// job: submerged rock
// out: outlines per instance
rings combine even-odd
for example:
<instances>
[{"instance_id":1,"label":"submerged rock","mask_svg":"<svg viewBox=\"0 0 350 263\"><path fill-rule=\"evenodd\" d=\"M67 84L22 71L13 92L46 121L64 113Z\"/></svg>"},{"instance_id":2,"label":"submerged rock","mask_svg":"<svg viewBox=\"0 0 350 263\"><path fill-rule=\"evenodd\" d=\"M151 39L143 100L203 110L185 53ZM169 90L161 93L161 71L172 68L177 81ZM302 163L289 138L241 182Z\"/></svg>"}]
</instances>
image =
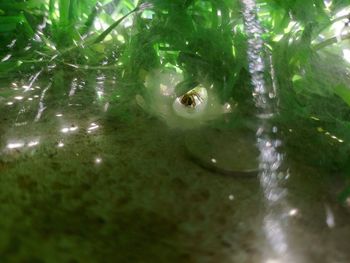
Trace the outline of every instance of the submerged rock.
<instances>
[{"instance_id":1,"label":"submerged rock","mask_svg":"<svg viewBox=\"0 0 350 263\"><path fill-rule=\"evenodd\" d=\"M187 151L191 159L201 166L214 172L230 175L256 175L259 169L259 161L258 163L259 152L255 144L255 135L253 132L246 129L237 129L223 130L210 128L192 131L188 134L185 141Z\"/></svg>"}]
</instances>

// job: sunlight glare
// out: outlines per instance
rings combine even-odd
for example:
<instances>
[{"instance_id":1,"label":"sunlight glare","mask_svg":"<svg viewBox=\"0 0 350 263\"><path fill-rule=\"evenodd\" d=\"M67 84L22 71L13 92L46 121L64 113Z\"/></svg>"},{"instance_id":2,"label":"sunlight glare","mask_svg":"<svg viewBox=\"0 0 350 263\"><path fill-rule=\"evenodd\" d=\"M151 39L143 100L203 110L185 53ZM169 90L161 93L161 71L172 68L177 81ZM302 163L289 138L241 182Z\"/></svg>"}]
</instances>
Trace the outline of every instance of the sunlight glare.
<instances>
[{"instance_id":1,"label":"sunlight glare","mask_svg":"<svg viewBox=\"0 0 350 263\"><path fill-rule=\"evenodd\" d=\"M8 149L13 149L22 148L24 146L24 142L17 141L19 142L8 143L7 146Z\"/></svg>"},{"instance_id":2,"label":"sunlight glare","mask_svg":"<svg viewBox=\"0 0 350 263\"><path fill-rule=\"evenodd\" d=\"M30 141L27 145L29 147L33 147L38 145L39 144L39 140L32 140L34 141Z\"/></svg>"},{"instance_id":3,"label":"sunlight glare","mask_svg":"<svg viewBox=\"0 0 350 263\"><path fill-rule=\"evenodd\" d=\"M350 63L350 49L343 49L343 56L345 60L349 63Z\"/></svg>"},{"instance_id":4,"label":"sunlight glare","mask_svg":"<svg viewBox=\"0 0 350 263\"><path fill-rule=\"evenodd\" d=\"M331 6L333 2L331 1L333 0L324 0L324 4L327 10L329 10L329 9Z\"/></svg>"},{"instance_id":5,"label":"sunlight glare","mask_svg":"<svg viewBox=\"0 0 350 263\"><path fill-rule=\"evenodd\" d=\"M12 55L10 54L6 55L1 61L2 62L4 62L10 59Z\"/></svg>"},{"instance_id":6,"label":"sunlight glare","mask_svg":"<svg viewBox=\"0 0 350 263\"><path fill-rule=\"evenodd\" d=\"M99 127L99 125L95 123L91 123L87 130L88 130L88 133L90 133L94 130L98 129Z\"/></svg>"},{"instance_id":7,"label":"sunlight glare","mask_svg":"<svg viewBox=\"0 0 350 263\"><path fill-rule=\"evenodd\" d=\"M298 209L294 209L296 208L292 209L291 209L288 214L290 215L288 216L295 216L299 213Z\"/></svg>"},{"instance_id":8,"label":"sunlight glare","mask_svg":"<svg viewBox=\"0 0 350 263\"><path fill-rule=\"evenodd\" d=\"M333 212L329 206L327 205L325 206L326 214L326 223L329 228L331 228L335 227L335 220Z\"/></svg>"}]
</instances>

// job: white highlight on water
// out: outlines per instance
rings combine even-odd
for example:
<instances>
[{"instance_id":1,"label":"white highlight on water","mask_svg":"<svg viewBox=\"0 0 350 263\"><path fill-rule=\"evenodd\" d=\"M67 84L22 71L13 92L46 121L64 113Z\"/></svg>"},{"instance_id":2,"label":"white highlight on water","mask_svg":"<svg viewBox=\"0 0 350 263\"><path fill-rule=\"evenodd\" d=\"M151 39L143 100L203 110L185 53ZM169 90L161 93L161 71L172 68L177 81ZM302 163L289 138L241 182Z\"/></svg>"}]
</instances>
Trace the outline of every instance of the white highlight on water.
<instances>
[{"instance_id":1,"label":"white highlight on water","mask_svg":"<svg viewBox=\"0 0 350 263\"><path fill-rule=\"evenodd\" d=\"M104 94L105 84L106 76L102 73L101 73L97 76L96 80L96 84L95 89L98 101L102 99Z\"/></svg>"},{"instance_id":2,"label":"white highlight on water","mask_svg":"<svg viewBox=\"0 0 350 263\"><path fill-rule=\"evenodd\" d=\"M26 92L30 90L31 90L32 85L33 85L39 76L42 72L44 70L39 70L41 71L38 71L35 75L31 76L30 80L28 81L30 81L28 85L23 86L24 90L24 92Z\"/></svg>"},{"instance_id":3,"label":"white highlight on water","mask_svg":"<svg viewBox=\"0 0 350 263\"><path fill-rule=\"evenodd\" d=\"M44 101L45 95L47 91L51 86L51 82L43 91L41 94L40 98L38 111L36 116L34 120L34 122L35 122L39 121L41 117L43 112L46 108L45 104L44 106Z\"/></svg>"},{"instance_id":4,"label":"white highlight on water","mask_svg":"<svg viewBox=\"0 0 350 263\"><path fill-rule=\"evenodd\" d=\"M286 175L281 171L281 167L283 160L283 155L278 151L278 147L283 143L279 140L275 139L278 128L271 125L269 120L277 113L277 107L276 84L273 78L275 77L272 62L268 61L271 67L267 67L265 63L265 57L272 59L265 54L264 45L262 38L263 30L259 22L257 15L257 8L255 0L242 0L244 8L243 13L245 27L248 37L248 55L249 69L253 89L252 93L256 107L259 126L256 132L257 146L260 152L259 161L259 176L261 188L264 194L267 211L263 221L263 227L266 238L272 250L272 256L268 251L267 258L269 259L273 258L277 260L281 259L284 262L290 262L289 249L286 234L284 230L284 220L289 220L284 215L290 210L286 201L287 190L281 186L281 181L286 179ZM264 72L269 71L272 85L267 85Z\"/></svg>"}]
</instances>

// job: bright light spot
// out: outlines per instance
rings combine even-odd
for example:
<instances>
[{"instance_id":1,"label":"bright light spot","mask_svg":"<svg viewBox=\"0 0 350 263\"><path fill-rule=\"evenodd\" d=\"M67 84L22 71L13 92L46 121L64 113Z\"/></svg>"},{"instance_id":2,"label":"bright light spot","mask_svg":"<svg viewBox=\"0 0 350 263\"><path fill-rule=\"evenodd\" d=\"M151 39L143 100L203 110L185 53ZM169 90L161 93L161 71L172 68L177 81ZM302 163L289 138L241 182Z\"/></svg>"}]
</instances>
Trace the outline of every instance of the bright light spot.
<instances>
[{"instance_id":1,"label":"bright light spot","mask_svg":"<svg viewBox=\"0 0 350 263\"><path fill-rule=\"evenodd\" d=\"M27 145L28 147L32 147L38 145L39 143L39 141L30 141Z\"/></svg>"},{"instance_id":2,"label":"bright light spot","mask_svg":"<svg viewBox=\"0 0 350 263\"><path fill-rule=\"evenodd\" d=\"M104 93L102 92L104 91L97 91L97 95L99 99L101 99Z\"/></svg>"},{"instance_id":3,"label":"bright light spot","mask_svg":"<svg viewBox=\"0 0 350 263\"><path fill-rule=\"evenodd\" d=\"M9 54L5 56L1 61L2 62L4 62L10 59L11 58L11 54Z\"/></svg>"},{"instance_id":4,"label":"bright light spot","mask_svg":"<svg viewBox=\"0 0 350 263\"><path fill-rule=\"evenodd\" d=\"M26 90L30 89L30 87L26 85L23 85L22 88Z\"/></svg>"},{"instance_id":5,"label":"bright light spot","mask_svg":"<svg viewBox=\"0 0 350 263\"><path fill-rule=\"evenodd\" d=\"M131 19L127 19L129 20L125 21L124 26L126 28L131 27L133 25L133 21Z\"/></svg>"},{"instance_id":6,"label":"bright light spot","mask_svg":"<svg viewBox=\"0 0 350 263\"><path fill-rule=\"evenodd\" d=\"M217 13L218 16L221 16L222 15L221 10L218 10Z\"/></svg>"},{"instance_id":7,"label":"bright light spot","mask_svg":"<svg viewBox=\"0 0 350 263\"><path fill-rule=\"evenodd\" d=\"M71 125L73 126L69 127L66 127L61 129L61 132L64 133L72 132L77 130L79 128L76 126Z\"/></svg>"},{"instance_id":8,"label":"bright light spot","mask_svg":"<svg viewBox=\"0 0 350 263\"><path fill-rule=\"evenodd\" d=\"M75 131L79 128L77 126L73 126L69 128L69 131Z\"/></svg>"},{"instance_id":9,"label":"bright light spot","mask_svg":"<svg viewBox=\"0 0 350 263\"><path fill-rule=\"evenodd\" d=\"M57 112L56 117L62 117L64 115L60 113L58 113Z\"/></svg>"},{"instance_id":10,"label":"bright light spot","mask_svg":"<svg viewBox=\"0 0 350 263\"><path fill-rule=\"evenodd\" d=\"M32 101L34 99L30 97L30 98L27 99L30 101Z\"/></svg>"},{"instance_id":11,"label":"bright light spot","mask_svg":"<svg viewBox=\"0 0 350 263\"><path fill-rule=\"evenodd\" d=\"M234 195L229 195L228 199L229 197L229 200L232 200L230 201L234 200Z\"/></svg>"},{"instance_id":12,"label":"bright light spot","mask_svg":"<svg viewBox=\"0 0 350 263\"><path fill-rule=\"evenodd\" d=\"M280 35L276 35L273 39L273 41L277 42L281 40L282 39L284 35L282 34L278 34Z\"/></svg>"},{"instance_id":13,"label":"bright light spot","mask_svg":"<svg viewBox=\"0 0 350 263\"><path fill-rule=\"evenodd\" d=\"M339 42L342 40L342 36L348 32L347 27L345 27L345 22L347 18L345 18L343 19L338 21L332 24L331 29L334 33L337 39L337 42ZM347 15L348 11L345 9L343 9L335 15L336 18L341 17Z\"/></svg>"},{"instance_id":14,"label":"bright light spot","mask_svg":"<svg viewBox=\"0 0 350 263\"><path fill-rule=\"evenodd\" d=\"M339 17L346 16L347 15L349 11L348 8L343 8L345 9L342 9L338 12L337 13L335 16L335 17Z\"/></svg>"},{"instance_id":15,"label":"bright light spot","mask_svg":"<svg viewBox=\"0 0 350 263\"><path fill-rule=\"evenodd\" d=\"M296 76L295 74L292 78L292 81L295 82L302 79L302 76L296 74Z\"/></svg>"},{"instance_id":16,"label":"bright light spot","mask_svg":"<svg viewBox=\"0 0 350 263\"><path fill-rule=\"evenodd\" d=\"M15 97L14 98L14 99L19 100L23 100L24 97L22 96L17 96Z\"/></svg>"},{"instance_id":17,"label":"bright light spot","mask_svg":"<svg viewBox=\"0 0 350 263\"><path fill-rule=\"evenodd\" d=\"M286 241L286 237L281 224L280 220L279 220L275 218L270 214L265 217L265 220L264 229L268 239L274 250L276 253L281 255L286 254L287 248L288 250L288 245ZM276 263L280 261L270 261L270 263L274 262Z\"/></svg>"},{"instance_id":18,"label":"bright light spot","mask_svg":"<svg viewBox=\"0 0 350 263\"><path fill-rule=\"evenodd\" d=\"M287 34L288 34L293 28L294 32L300 31L302 29L301 25L298 22L294 21L290 21L292 22L289 22L288 26L285 30L284 28L284 33Z\"/></svg>"},{"instance_id":19,"label":"bright light spot","mask_svg":"<svg viewBox=\"0 0 350 263\"><path fill-rule=\"evenodd\" d=\"M95 123L91 123L89 129L88 127L88 132L90 132L99 128L99 125Z\"/></svg>"},{"instance_id":20,"label":"bright light spot","mask_svg":"<svg viewBox=\"0 0 350 263\"><path fill-rule=\"evenodd\" d=\"M12 86L17 87L17 83L14 82L10 84L12 84Z\"/></svg>"},{"instance_id":21,"label":"bright light spot","mask_svg":"<svg viewBox=\"0 0 350 263\"><path fill-rule=\"evenodd\" d=\"M346 202L346 203L350 208L350 197L348 197L345 202Z\"/></svg>"},{"instance_id":22,"label":"bright light spot","mask_svg":"<svg viewBox=\"0 0 350 263\"><path fill-rule=\"evenodd\" d=\"M60 132L67 133L69 132L69 128L64 128L60 130L62 131Z\"/></svg>"},{"instance_id":23,"label":"bright light spot","mask_svg":"<svg viewBox=\"0 0 350 263\"><path fill-rule=\"evenodd\" d=\"M211 160L212 163L217 163L217 160L213 158Z\"/></svg>"},{"instance_id":24,"label":"bright light spot","mask_svg":"<svg viewBox=\"0 0 350 263\"><path fill-rule=\"evenodd\" d=\"M266 263L282 263L280 260L276 259L268 259L267 258Z\"/></svg>"},{"instance_id":25,"label":"bright light spot","mask_svg":"<svg viewBox=\"0 0 350 263\"><path fill-rule=\"evenodd\" d=\"M102 29L102 27L101 22L100 24L98 20L95 20L94 25L95 29L98 31Z\"/></svg>"},{"instance_id":26,"label":"bright light spot","mask_svg":"<svg viewBox=\"0 0 350 263\"><path fill-rule=\"evenodd\" d=\"M350 49L343 49L343 56L345 60L349 63L350 63Z\"/></svg>"},{"instance_id":27,"label":"bright light spot","mask_svg":"<svg viewBox=\"0 0 350 263\"><path fill-rule=\"evenodd\" d=\"M24 143L22 142L17 142L15 143L9 143L7 146L8 149L13 149L20 148L24 146Z\"/></svg>"},{"instance_id":28,"label":"bright light spot","mask_svg":"<svg viewBox=\"0 0 350 263\"><path fill-rule=\"evenodd\" d=\"M107 102L104 106L104 112L108 112L107 111L109 107L109 103Z\"/></svg>"},{"instance_id":29,"label":"bright light spot","mask_svg":"<svg viewBox=\"0 0 350 263\"><path fill-rule=\"evenodd\" d=\"M329 228L333 228L335 225L335 220L334 215L331 209L327 204L325 208L326 210L326 223Z\"/></svg>"},{"instance_id":30,"label":"bright light spot","mask_svg":"<svg viewBox=\"0 0 350 263\"><path fill-rule=\"evenodd\" d=\"M95 161L96 164L100 164L102 161L102 159L100 158L96 158Z\"/></svg>"},{"instance_id":31,"label":"bright light spot","mask_svg":"<svg viewBox=\"0 0 350 263\"><path fill-rule=\"evenodd\" d=\"M332 0L324 0L324 3L327 10L331 7L332 3Z\"/></svg>"},{"instance_id":32,"label":"bright light spot","mask_svg":"<svg viewBox=\"0 0 350 263\"><path fill-rule=\"evenodd\" d=\"M61 141L60 141L57 146L61 148L62 147L64 146L64 143Z\"/></svg>"},{"instance_id":33,"label":"bright light spot","mask_svg":"<svg viewBox=\"0 0 350 263\"><path fill-rule=\"evenodd\" d=\"M7 102L7 105L13 105L15 103L11 102Z\"/></svg>"},{"instance_id":34,"label":"bright light spot","mask_svg":"<svg viewBox=\"0 0 350 263\"><path fill-rule=\"evenodd\" d=\"M224 113L230 113L232 110L232 108L230 104L229 103L225 103L223 107L224 111Z\"/></svg>"},{"instance_id":35,"label":"bright light spot","mask_svg":"<svg viewBox=\"0 0 350 263\"><path fill-rule=\"evenodd\" d=\"M122 35L118 34L117 36L117 40L121 42L121 43L125 43L125 39Z\"/></svg>"},{"instance_id":36,"label":"bright light spot","mask_svg":"<svg viewBox=\"0 0 350 263\"><path fill-rule=\"evenodd\" d=\"M288 216L296 216L298 213L299 212L298 209L291 209L288 214L290 215Z\"/></svg>"},{"instance_id":37,"label":"bright light spot","mask_svg":"<svg viewBox=\"0 0 350 263\"><path fill-rule=\"evenodd\" d=\"M34 95L34 98L39 98L39 95Z\"/></svg>"}]
</instances>

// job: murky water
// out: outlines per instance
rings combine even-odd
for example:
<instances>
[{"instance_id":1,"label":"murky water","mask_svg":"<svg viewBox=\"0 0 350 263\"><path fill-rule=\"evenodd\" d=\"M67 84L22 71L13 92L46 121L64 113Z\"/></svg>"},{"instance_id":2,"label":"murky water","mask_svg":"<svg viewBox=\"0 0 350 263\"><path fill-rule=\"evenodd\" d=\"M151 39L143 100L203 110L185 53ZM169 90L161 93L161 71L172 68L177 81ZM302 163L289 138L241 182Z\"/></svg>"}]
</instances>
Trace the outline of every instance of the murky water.
<instances>
[{"instance_id":1,"label":"murky water","mask_svg":"<svg viewBox=\"0 0 350 263\"><path fill-rule=\"evenodd\" d=\"M220 172L220 163L212 163L214 169L201 165L189 155L189 145L202 143L199 137L192 134L206 134L203 141L210 144L209 134L224 132L226 138L232 130L232 141L239 135L236 128L234 111L225 114L216 120L191 129L169 126L163 119L153 115L139 106L134 95L123 92L116 96L114 91L128 87L110 72L97 71L75 72L58 70L50 73L40 71L13 79L1 79L0 160L0 246L2 262L255 262L350 262L348 240L350 236L350 210L338 202L337 196L342 188L342 178L336 174L328 174L317 168L298 161L292 155L284 160L285 172L270 179L255 175L244 176ZM219 156L209 156L210 152L203 152L204 159L222 161ZM232 146L220 138L224 150ZM257 126L246 125L254 133ZM239 149L231 149L233 159ZM242 130L243 138L247 130Z\"/></svg>"}]
</instances>

